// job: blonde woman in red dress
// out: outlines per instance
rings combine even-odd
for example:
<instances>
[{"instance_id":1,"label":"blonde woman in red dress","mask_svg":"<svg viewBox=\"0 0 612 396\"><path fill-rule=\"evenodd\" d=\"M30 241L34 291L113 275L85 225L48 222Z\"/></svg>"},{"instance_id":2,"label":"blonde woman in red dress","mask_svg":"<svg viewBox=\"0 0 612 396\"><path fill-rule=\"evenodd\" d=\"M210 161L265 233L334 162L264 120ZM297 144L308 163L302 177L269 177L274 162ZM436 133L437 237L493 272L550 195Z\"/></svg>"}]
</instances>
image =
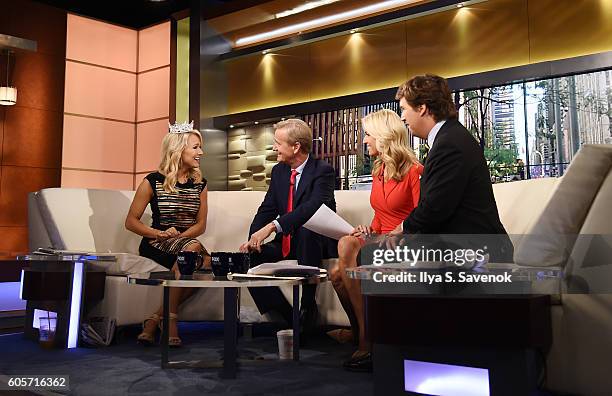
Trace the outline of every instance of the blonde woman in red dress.
<instances>
[{"instance_id":1,"label":"blonde woman in red dress","mask_svg":"<svg viewBox=\"0 0 612 396\"><path fill-rule=\"evenodd\" d=\"M352 330L340 329L327 333L340 342L346 342L358 339L359 347L352 357L344 363L344 368L355 371L371 371L371 361L370 346L365 339L365 326L363 302L359 282L347 277L346 269L356 267L359 252L368 237L387 234L400 228L403 221L418 204L420 192L420 176L424 168L417 160L408 143L408 131L396 112L386 109L369 114L361 120L365 136L363 142L367 145L369 156L376 157L372 173L373 178L370 202L375 214L370 225L358 225L351 234L340 239L338 246L339 259L337 266L330 271L330 277L340 300L351 322Z\"/></svg>"}]
</instances>

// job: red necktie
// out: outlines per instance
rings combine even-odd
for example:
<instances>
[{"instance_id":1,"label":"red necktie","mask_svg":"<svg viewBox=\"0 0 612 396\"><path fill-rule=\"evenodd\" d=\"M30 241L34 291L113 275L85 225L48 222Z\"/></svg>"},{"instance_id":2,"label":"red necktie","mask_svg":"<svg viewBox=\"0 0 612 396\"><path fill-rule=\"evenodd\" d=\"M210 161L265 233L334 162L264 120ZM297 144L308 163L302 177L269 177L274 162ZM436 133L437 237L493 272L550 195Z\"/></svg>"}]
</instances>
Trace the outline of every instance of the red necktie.
<instances>
[{"instance_id":1,"label":"red necktie","mask_svg":"<svg viewBox=\"0 0 612 396\"><path fill-rule=\"evenodd\" d=\"M298 173L295 169L291 171L289 191L288 196L287 213L291 212L293 208L293 196L295 181ZM282 242L282 250L283 258L288 256L290 249L290 244L291 238L290 234L287 233L283 235Z\"/></svg>"}]
</instances>

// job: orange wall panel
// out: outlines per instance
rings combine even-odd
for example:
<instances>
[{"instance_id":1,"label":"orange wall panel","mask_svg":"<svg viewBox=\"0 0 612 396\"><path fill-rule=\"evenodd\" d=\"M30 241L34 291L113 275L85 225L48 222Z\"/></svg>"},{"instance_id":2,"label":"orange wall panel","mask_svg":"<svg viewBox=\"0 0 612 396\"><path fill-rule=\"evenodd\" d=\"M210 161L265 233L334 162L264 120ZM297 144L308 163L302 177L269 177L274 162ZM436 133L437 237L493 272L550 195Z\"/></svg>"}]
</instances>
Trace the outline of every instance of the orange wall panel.
<instances>
[{"instance_id":1,"label":"orange wall panel","mask_svg":"<svg viewBox=\"0 0 612 396\"><path fill-rule=\"evenodd\" d=\"M63 167L132 172L134 165L134 152L135 128L133 124L74 116L64 115L64 128L62 161Z\"/></svg>"},{"instance_id":2,"label":"orange wall panel","mask_svg":"<svg viewBox=\"0 0 612 396\"><path fill-rule=\"evenodd\" d=\"M66 50L66 58L108 67L135 72L137 63L137 31L84 17L68 14Z\"/></svg>"},{"instance_id":3,"label":"orange wall panel","mask_svg":"<svg viewBox=\"0 0 612 396\"><path fill-rule=\"evenodd\" d=\"M170 22L159 24L138 32L138 70L139 72L170 65L170 41L171 37L170 30Z\"/></svg>"},{"instance_id":4,"label":"orange wall panel","mask_svg":"<svg viewBox=\"0 0 612 396\"><path fill-rule=\"evenodd\" d=\"M165 68L138 74L138 122L151 120L169 116L169 94L170 66Z\"/></svg>"},{"instance_id":5,"label":"orange wall panel","mask_svg":"<svg viewBox=\"0 0 612 396\"><path fill-rule=\"evenodd\" d=\"M61 187L74 188L90 188L103 189L126 190L133 190L133 174L125 174L101 172L70 170L62 169L62 180Z\"/></svg>"},{"instance_id":6,"label":"orange wall panel","mask_svg":"<svg viewBox=\"0 0 612 396\"><path fill-rule=\"evenodd\" d=\"M135 118L135 108L136 74L118 71L66 61L66 79L64 112L69 113L134 122Z\"/></svg>"},{"instance_id":7,"label":"orange wall panel","mask_svg":"<svg viewBox=\"0 0 612 396\"><path fill-rule=\"evenodd\" d=\"M160 160L161 142L164 137L168 132L168 119L137 124L137 142L136 165L136 172L138 173L151 171L157 169Z\"/></svg>"}]
</instances>

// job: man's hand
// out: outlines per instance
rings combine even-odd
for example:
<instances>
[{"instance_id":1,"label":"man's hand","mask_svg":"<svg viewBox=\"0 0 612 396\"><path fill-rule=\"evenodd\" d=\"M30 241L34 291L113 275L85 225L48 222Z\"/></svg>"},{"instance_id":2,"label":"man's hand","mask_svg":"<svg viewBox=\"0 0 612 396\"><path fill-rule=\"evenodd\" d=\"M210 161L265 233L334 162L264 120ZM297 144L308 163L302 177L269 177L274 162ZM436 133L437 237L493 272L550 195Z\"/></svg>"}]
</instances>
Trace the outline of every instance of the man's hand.
<instances>
[{"instance_id":1,"label":"man's hand","mask_svg":"<svg viewBox=\"0 0 612 396\"><path fill-rule=\"evenodd\" d=\"M397 227L386 235L384 239L380 242L379 246L383 246L390 250L394 250L398 244L401 244L403 232L403 223L400 223Z\"/></svg>"},{"instance_id":2,"label":"man's hand","mask_svg":"<svg viewBox=\"0 0 612 396\"><path fill-rule=\"evenodd\" d=\"M239 251L245 253L254 251L261 252L261 246L266 238L268 238L272 233L272 232L276 231L276 227L274 223L270 223L253 234L248 242L246 242L241 245Z\"/></svg>"}]
</instances>

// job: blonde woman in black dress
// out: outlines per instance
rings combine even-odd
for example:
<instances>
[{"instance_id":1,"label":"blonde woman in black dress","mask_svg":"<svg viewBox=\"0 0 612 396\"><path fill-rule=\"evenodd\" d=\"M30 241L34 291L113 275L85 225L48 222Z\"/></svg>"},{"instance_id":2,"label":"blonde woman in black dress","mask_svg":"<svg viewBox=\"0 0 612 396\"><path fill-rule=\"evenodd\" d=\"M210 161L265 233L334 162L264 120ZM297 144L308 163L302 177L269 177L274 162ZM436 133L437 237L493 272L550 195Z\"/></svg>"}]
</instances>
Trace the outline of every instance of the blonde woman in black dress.
<instances>
[{"instance_id":1,"label":"blonde woman in black dress","mask_svg":"<svg viewBox=\"0 0 612 396\"><path fill-rule=\"evenodd\" d=\"M169 269L178 273L176 261L177 255L180 251L193 251L203 254L205 267L210 267L210 257L203 246L196 238L204 233L206 228L207 210L207 181L203 179L199 167L202 154L202 138L200 132L193 129L192 124L175 124L170 127L170 132L162 140L161 162L157 171L146 176L137 189L126 219L125 228L143 237L139 249L141 255L150 258ZM179 305L193 293L192 288L170 288L169 327L169 346L178 347L182 342L178 335L177 314ZM160 326L163 309L160 303L160 308L150 317L144 321L142 333L138 337L138 342L147 345L154 344L156 331ZM141 217L147 206L151 204L152 222L150 226L142 223Z\"/></svg>"}]
</instances>

